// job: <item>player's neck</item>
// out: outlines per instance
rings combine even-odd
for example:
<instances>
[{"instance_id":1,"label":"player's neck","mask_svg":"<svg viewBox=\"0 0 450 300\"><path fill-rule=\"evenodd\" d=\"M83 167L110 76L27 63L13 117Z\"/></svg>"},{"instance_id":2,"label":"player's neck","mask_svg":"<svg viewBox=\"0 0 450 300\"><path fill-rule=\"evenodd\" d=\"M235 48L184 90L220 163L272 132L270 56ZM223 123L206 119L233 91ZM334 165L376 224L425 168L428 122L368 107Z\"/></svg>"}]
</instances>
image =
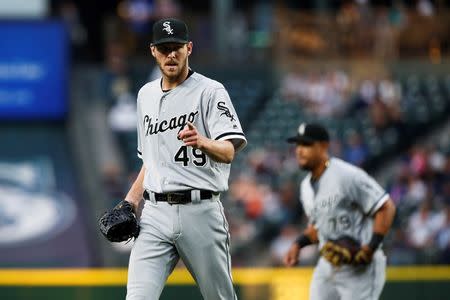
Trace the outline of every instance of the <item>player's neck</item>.
<instances>
[{"instance_id":1,"label":"player's neck","mask_svg":"<svg viewBox=\"0 0 450 300\"><path fill-rule=\"evenodd\" d=\"M328 167L329 165L329 159L327 156L326 159L322 160L322 161L311 173L311 178L313 181L317 181L322 175Z\"/></svg>"}]
</instances>

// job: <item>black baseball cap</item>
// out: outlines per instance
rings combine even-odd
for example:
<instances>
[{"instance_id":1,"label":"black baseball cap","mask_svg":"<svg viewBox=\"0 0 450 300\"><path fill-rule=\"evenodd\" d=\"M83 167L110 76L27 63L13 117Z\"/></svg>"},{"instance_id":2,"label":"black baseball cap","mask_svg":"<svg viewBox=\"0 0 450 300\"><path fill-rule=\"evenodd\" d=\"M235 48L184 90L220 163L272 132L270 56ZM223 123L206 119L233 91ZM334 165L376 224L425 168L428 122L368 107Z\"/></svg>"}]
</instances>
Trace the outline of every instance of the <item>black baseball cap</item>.
<instances>
[{"instance_id":1,"label":"black baseball cap","mask_svg":"<svg viewBox=\"0 0 450 300\"><path fill-rule=\"evenodd\" d=\"M158 21L154 23L152 31L153 31L152 41L151 45L153 46L165 43L181 43L185 44L189 42L189 37L187 25L182 21L177 19L171 18L166 18Z\"/></svg>"},{"instance_id":2,"label":"black baseball cap","mask_svg":"<svg viewBox=\"0 0 450 300\"><path fill-rule=\"evenodd\" d=\"M296 136L288 138L287 141L289 143L304 144L309 145L315 142L327 142L330 140L328 132L326 128L319 124L315 123L301 123L298 128Z\"/></svg>"}]
</instances>

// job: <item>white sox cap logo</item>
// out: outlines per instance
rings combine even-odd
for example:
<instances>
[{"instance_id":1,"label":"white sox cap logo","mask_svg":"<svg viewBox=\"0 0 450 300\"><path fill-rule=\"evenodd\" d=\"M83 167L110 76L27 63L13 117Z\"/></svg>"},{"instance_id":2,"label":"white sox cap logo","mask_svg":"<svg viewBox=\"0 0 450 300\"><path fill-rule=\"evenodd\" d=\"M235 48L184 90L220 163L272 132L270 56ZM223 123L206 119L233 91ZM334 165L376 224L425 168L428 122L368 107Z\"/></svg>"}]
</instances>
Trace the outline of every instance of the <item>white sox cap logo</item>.
<instances>
[{"instance_id":1,"label":"white sox cap logo","mask_svg":"<svg viewBox=\"0 0 450 300\"><path fill-rule=\"evenodd\" d=\"M305 123L303 123L299 126L298 131L299 135L304 135L305 131Z\"/></svg>"},{"instance_id":2,"label":"white sox cap logo","mask_svg":"<svg viewBox=\"0 0 450 300\"><path fill-rule=\"evenodd\" d=\"M173 34L173 30L170 25L170 21L167 21L163 23L163 31L164 31L168 32L166 33L171 35Z\"/></svg>"}]
</instances>

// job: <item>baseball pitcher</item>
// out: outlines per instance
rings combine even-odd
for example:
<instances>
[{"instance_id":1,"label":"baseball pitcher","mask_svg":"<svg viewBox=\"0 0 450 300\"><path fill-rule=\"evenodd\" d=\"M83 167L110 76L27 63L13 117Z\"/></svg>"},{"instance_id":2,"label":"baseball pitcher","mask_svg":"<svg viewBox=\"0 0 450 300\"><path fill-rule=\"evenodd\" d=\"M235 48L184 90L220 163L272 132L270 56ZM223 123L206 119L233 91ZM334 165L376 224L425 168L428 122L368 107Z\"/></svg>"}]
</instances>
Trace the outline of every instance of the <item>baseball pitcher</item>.
<instances>
[{"instance_id":1,"label":"baseball pitcher","mask_svg":"<svg viewBox=\"0 0 450 300\"><path fill-rule=\"evenodd\" d=\"M380 246L392 223L395 213L395 206L389 196L379 184L363 170L337 158L330 158L328 154L329 135L326 129L318 124L303 124L299 126L297 135L288 139L288 142L296 144L296 157L301 168L310 171L301 183L300 190L301 202L309 221L308 226L286 254L284 263L289 267L298 264L298 257L302 248L311 244L318 244L321 256L314 271L310 291L310 300L331 300L335 299L374 300L379 298L385 281L386 259Z\"/></svg>"},{"instance_id":2,"label":"baseball pitcher","mask_svg":"<svg viewBox=\"0 0 450 300\"><path fill-rule=\"evenodd\" d=\"M130 254L126 300L155 300L159 298L168 277L181 258L198 285L203 298L209 300L224 300L237 299L232 283L228 225L220 199L220 194L228 189L230 165L236 153L247 144L238 117L228 94L223 85L191 70L187 61L194 44L189 40L187 25L178 19L162 19L153 25L153 37L150 50L162 73L162 78L145 84L140 90L137 97L138 123L138 137L137 154L143 161L142 169L124 200L133 204L133 209L139 217L140 230Z\"/></svg>"}]
</instances>

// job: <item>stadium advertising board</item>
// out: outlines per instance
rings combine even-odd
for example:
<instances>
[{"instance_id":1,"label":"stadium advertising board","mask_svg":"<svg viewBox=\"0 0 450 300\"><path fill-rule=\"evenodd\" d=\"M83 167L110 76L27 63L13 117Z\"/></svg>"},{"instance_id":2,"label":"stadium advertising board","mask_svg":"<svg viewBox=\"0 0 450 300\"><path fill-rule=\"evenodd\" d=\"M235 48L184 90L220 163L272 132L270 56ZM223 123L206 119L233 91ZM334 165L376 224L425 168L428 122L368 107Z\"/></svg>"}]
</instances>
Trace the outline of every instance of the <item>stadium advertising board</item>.
<instances>
[{"instance_id":1,"label":"stadium advertising board","mask_svg":"<svg viewBox=\"0 0 450 300\"><path fill-rule=\"evenodd\" d=\"M0 73L0 119L4 120L49 119L60 119L64 117L67 111L68 48L66 32L63 25L58 22L28 21L2 21L0 25Z\"/></svg>"}]
</instances>

